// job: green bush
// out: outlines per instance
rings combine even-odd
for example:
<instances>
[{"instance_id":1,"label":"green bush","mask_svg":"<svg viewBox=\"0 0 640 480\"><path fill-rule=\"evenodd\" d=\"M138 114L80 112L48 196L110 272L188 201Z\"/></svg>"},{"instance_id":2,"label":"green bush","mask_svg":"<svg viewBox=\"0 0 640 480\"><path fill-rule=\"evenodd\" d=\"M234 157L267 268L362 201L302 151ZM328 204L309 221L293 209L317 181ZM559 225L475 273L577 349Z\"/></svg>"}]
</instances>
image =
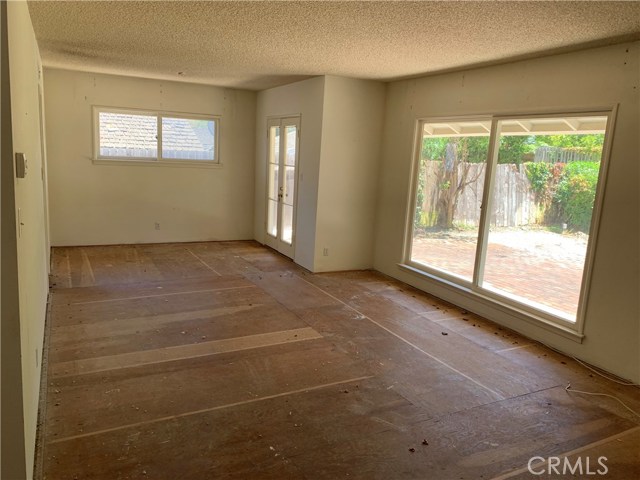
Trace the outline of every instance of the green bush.
<instances>
[{"instance_id":1,"label":"green bush","mask_svg":"<svg viewBox=\"0 0 640 480\"><path fill-rule=\"evenodd\" d=\"M557 222L564 221L562 209L559 204L555 199L558 186L563 174L565 164L561 163L531 162L525 164L525 171L538 204L538 211L536 215L537 222L542 223L552 224Z\"/></svg>"},{"instance_id":2,"label":"green bush","mask_svg":"<svg viewBox=\"0 0 640 480\"><path fill-rule=\"evenodd\" d=\"M552 174L551 169L552 165L544 162L533 162L525 164L526 174L531 184L532 189L539 199L543 198L547 192L549 184Z\"/></svg>"},{"instance_id":3,"label":"green bush","mask_svg":"<svg viewBox=\"0 0 640 480\"><path fill-rule=\"evenodd\" d=\"M563 217L570 228L583 231L588 232L590 225L598 178L600 162L571 162L565 167L559 182L554 199L559 205L562 211Z\"/></svg>"}]
</instances>

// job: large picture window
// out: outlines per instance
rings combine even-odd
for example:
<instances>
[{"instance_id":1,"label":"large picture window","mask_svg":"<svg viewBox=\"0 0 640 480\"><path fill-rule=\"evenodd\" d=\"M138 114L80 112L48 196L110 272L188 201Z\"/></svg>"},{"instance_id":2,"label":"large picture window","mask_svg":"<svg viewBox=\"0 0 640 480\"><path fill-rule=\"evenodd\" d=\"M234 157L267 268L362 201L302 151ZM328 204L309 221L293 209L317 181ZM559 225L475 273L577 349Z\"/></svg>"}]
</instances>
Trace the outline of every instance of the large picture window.
<instances>
[{"instance_id":1,"label":"large picture window","mask_svg":"<svg viewBox=\"0 0 640 480\"><path fill-rule=\"evenodd\" d=\"M115 160L171 162L184 163L192 162L199 163L219 163L217 151L219 122L218 118L206 116L116 109L96 107L94 111L95 133L95 159L100 160Z\"/></svg>"},{"instance_id":2,"label":"large picture window","mask_svg":"<svg viewBox=\"0 0 640 480\"><path fill-rule=\"evenodd\" d=\"M594 229L594 208L602 180L606 134L611 112L588 114L487 118L439 121L420 121L411 214L408 230L405 262L411 267L534 315L578 329L582 313L587 280L589 243Z\"/></svg>"}]
</instances>

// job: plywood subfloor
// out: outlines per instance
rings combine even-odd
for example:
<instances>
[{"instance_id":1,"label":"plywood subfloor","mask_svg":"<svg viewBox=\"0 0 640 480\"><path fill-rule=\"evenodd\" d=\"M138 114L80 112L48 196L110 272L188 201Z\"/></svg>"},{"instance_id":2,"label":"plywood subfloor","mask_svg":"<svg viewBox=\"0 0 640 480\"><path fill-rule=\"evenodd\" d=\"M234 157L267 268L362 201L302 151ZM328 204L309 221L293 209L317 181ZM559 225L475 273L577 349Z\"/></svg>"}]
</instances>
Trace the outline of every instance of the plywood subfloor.
<instances>
[{"instance_id":1,"label":"plywood subfloor","mask_svg":"<svg viewBox=\"0 0 640 480\"><path fill-rule=\"evenodd\" d=\"M528 478L527 463L532 456L590 456L593 463L602 455L608 457L608 479L640 478L640 453L637 444L640 419L608 397L589 397L565 391L568 381L576 389L615 395L636 410L640 410L639 390L602 379L572 360L479 317L372 271L312 275L283 257L253 242L221 242L213 243L63 248L54 249L46 396L42 434L41 472L45 479L248 479L453 479Z\"/></svg>"}]
</instances>

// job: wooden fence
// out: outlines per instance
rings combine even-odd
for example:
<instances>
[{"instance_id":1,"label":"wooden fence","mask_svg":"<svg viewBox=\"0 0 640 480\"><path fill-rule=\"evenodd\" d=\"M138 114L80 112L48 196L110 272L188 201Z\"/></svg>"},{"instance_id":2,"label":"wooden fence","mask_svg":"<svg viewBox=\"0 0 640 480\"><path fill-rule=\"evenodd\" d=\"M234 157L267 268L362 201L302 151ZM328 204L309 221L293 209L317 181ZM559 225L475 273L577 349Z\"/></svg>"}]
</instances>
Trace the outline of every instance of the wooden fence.
<instances>
[{"instance_id":1,"label":"wooden fence","mask_svg":"<svg viewBox=\"0 0 640 480\"><path fill-rule=\"evenodd\" d=\"M555 163L568 163L576 161L582 161L597 162L601 160L602 151L596 151L595 152L576 149L564 148L547 146L539 147L535 150L534 161L538 162Z\"/></svg>"},{"instance_id":2,"label":"wooden fence","mask_svg":"<svg viewBox=\"0 0 640 480\"><path fill-rule=\"evenodd\" d=\"M539 207L535 200L535 196L527 177L524 164L519 165L511 164L497 164L494 183L493 206L490 222L492 226L503 227L510 227L533 224L539 221ZM460 173L462 168L468 168L467 177L475 180L464 188L457 200L454 216L454 224L459 225L478 226L480 218L480 209L485 177L486 164L469 164L458 166ZM424 184L422 209L425 226L433 226L437 218L437 205L439 190L437 183L438 172L441 167L441 162L433 161L427 161L423 171Z\"/></svg>"}]
</instances>

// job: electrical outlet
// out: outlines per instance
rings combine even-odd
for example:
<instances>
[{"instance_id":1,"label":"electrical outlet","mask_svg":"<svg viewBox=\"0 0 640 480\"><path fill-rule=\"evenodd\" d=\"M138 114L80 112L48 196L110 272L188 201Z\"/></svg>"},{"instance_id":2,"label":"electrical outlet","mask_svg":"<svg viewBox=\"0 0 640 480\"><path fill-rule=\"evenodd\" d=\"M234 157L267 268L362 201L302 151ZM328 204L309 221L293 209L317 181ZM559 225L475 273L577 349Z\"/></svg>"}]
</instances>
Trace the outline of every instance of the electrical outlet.
<instances>
[{"instance_id":1,"label":"electrical outlet","mask_svg":"<svg viewBox=\"0 0 640 480\"><path fill-rule=\"evenodd\" d=\"M160 230L160 223L156 222L155 223L155 230Z\"/></svg>"},{"instance_id":2,"label":"electrical outlet","mask_svg":"<svg viewBox=\"0 0 640 480\"><path fill-rule=\"evenodd\" d=\"M329 256L329 249L325 247L323 250L323 256Z\"/></svg>"}]
</instances>

